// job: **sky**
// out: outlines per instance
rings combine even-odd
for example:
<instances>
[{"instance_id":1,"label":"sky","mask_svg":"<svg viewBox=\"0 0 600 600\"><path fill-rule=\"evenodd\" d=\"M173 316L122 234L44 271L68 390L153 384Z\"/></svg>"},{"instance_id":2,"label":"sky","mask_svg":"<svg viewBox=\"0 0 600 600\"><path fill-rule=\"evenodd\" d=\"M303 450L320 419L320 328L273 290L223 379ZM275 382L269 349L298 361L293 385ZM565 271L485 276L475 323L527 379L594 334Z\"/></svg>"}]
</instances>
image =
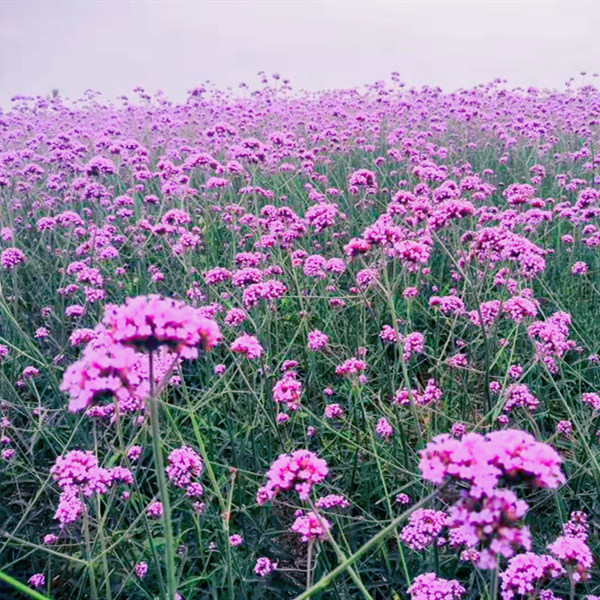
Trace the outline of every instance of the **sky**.
<instances>
[{"instance_id":1,"label":"sky","mask_svg":"<svg viewBox=\"0 0 600 600\"><path fill-rule=\"evenodd\" d=\"M396 70L408 85L438 85L447 90L484 83L497 77L506 78L510 85L561 88L571 76L582 82L579 73L600 71L600 2L482 0L458 1L260 0L133 1L99 0L0 0L0 106L6 109L13 94L47 94L56 87L63 96L75 99L87 89L100 90L106 99L129 93L138 84L151 92L161 89L172 99L183 100L187 91L209 80L220 87L237 87L240 82L258 85L257 72L278 73L290 79L294 88L313 90L356 86L387 78Z\"/></svg>"}]
</instances>

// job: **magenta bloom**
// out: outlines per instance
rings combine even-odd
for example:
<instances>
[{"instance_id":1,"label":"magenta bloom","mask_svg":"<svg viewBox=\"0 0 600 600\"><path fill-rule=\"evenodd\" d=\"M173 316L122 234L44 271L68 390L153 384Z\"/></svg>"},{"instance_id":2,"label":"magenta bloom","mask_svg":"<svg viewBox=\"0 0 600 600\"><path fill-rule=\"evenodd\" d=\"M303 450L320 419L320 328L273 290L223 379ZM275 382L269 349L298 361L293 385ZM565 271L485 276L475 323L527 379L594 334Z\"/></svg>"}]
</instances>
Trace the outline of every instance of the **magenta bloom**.
<instances>
[{"instance_id":1,"label":"magenta bloom","mask_svg":"<svg viewBox=\"0 0 600 600\"><path fill-rule=\"evenodd\" d=\"M140 580L145 578L148 572L148 565L146 562L142 561L138 563L137 563L134 568L136 576Z\"/></svg>"},{"instance_id":2,"label":"magenta bloom","mask_svg":"<svg viewBox=\"0 0 600 600\"><path fill-rule=\"evenodd\" d=\"M308 348L313 351L318 351L323 349L327 347L329 342L329 336L321 331L319 330L314 330L308 333Z\"/></svg>"},{"instance_id":3,"label":"magenta bloom","mask_svg":"<svg viewBox=\"0 0 600 600\"><path fill-rule=\"evenodd\" d=\"M420 452L421 458L419 467L425 479L440 485L447 476L472 483L474 492L494 490L501 476L511 479L525 479L539 486L554 489L566 481L560 467L562 460L559 454L549 445L536 441L534 437L520 430L510 429L492 432L486 436L471 432L458 440L447 434L438 435Z\"/></svg>"},{"instance_id":4,"label":"magenta bloom","mask_svg":"<svg viewBox=\"0 0 600 600\"><path fill-rule=\"evenodd\" d=\"M103 322L112 338L117 342L140 350L156 350L160 345L165 345L177 352L184 358L192 359L198 356L198 347L208 350L220 343L222 336L216 322L203 316L201 310L177 300L163 298L157 295L128 298L124 305L108 308L105 312Z\"/></svg>"},{"instance_id":5,"label":"magenta bloom","mask_svg":"<svg viewBox=\"0 0 600 600\"><path fill-rule=\"evenodd\" d=\"M203 467L203 461L199 454L191 448L187 446L183 446L172 451L167 458L168 464L165 470L169 479L173 485L179 488L185 488L189 486L194 478L198 477L202 473Z\"/></svg>"},{"instance_id":6,"label":"magenta bloom","mask_svg":"<svg viewBox=\"0 0 600 600\"><path fill-rule=\"evenodd\" d=\"M447 516L445 512L428 509L418 509L410 515L408 524L403 528L400 534L400 538L407 546L413 550L422 550L434 544L437 538L439 538L447 523Z\"/></svg>"},{"instance_id":7,"label":"magenta bloom","mask_svg":"<svg viewBox=\"0 0 600 600\"><path fill-rule=\"evenodd\" d=\"M69 410L74 413L87 409L93 402L107 397L116 399L121 411L140 410L143 405L143 401L150 393L149 381L141 373L139 367L139 356L134 349L115 343L106 333L102 333L87 345L81 358L67 368L64 374L60 389L70 395Z\"/></svg>"},{"instance_id":8,"label":"magenta bloom","mask_svg":"<svg viewBox=\"0 0 600 600\"><path fill-rule=\"evenodd\" d=\"M273 388L273 400L278 404L285 404L290 411L297 411L300 407L300 399L303 392L301 382L296 377L296 373L292 371L287 373L277 382Z\"/></svg>"},{"instance_id":9,"label":"magenta bloom","mask_svg":"<svg viewBox=\"0 0 600 600\"><path fill-rule=\"evenodd\" d=\"M350 506L350 502L343 496L338 494L331 494L317 499L314 505L318 508L329 509L336 507L342 508L346 508Z\"/></svg>"},{"instance_id":10,"label":"magenta bloom","mask_svg":"<svg viewBox=\"0 0 600 600\"><path fill-rule=\"evenodd\" d=\"M526 515L528 508L527 502L519 500L511 490L496 490L477 499L466 494L448 510L448 521L450 545L454 547L463 545L478 550L478 556L475 562L480 569L495 569L498 564L498 556L509 558L514 555L517 549L530 550L532 542L529 530L519 522Z\"/></svg>"},{"instance_id":11,"label":"magenta bloom","mask_svg":"<svg viewBox=\"0 0 600 600\"><path fill-rule=\"evenodd\" d=\"M407 591L410 596L411 600L459 600L466 592L465 588L456 580L447 580L439 577L433 572L417 576Z\"/></svg>"},{"instance_id":12,"label":"magenta bloom","mask_svg":"<svg viewBox=\"0 0 600 600\"><path fill-rule=\"evenodd\" d=\"M230 346L231 351L240 354L245 354L250 360L259 359L263 352L263 348L257 338L254 336L244 334L240 336L233 341Z\"/></svg>"},{"instance_id":13,"label":"magenta bloom","mask_svg":"<svg viewBox=\"0 0 600 600\"><path fill-rule=\"evenodd\" d=\"M109 469L100 467L96 456L90 451L72 450L62 457L58 457L50 472L59 487L62 491L54 518L58 520L63 527L80 519L85 509L80 496L90 497L96 494L106 494L115 483L133 484L133 474L127 469L117 466Z\"/></svg>"},{"instance_id":14,"label":"magenta bloom","mask_svg":"<svg viewBox=\"0 0 600 600\"><path fill-rule=\"evenodd\" d=\"M548 555L539 555L531 552L527 552L515 556L509 560L507 567L500 575L502 584L501 590L502 600L513 600L535 593L541 584L564 575L565 571L557 560Z\"/></svg>"},{"instance_id":15,"label":"magenta bloom","mask_svg":"<svg viewBox=\"0 0 600 600\"><path fill-rule=\"evenodd\" d=\"M146 511L148 517L153 518L161 518L164 513L164 507L162 503L158 501L152 501L147 507Z\"/></svg>"},{"instance_id":16,"label":"magenta bloom","mask_svg":"<svg viewBox=\"0 0 600 600\"><path fill-rule=\"evenodd\" d=\"M278 566L278 563L273 561L267 557L259 557L256 562L254 569L255 574L261 577L264 577L276 570Z\"/></svg>"},{"instance_id":17,"label":"magenta bloom","mask_svg":"<svg viewBox=\"0 0 600 600\"><path fill-rule=\"evenodd\" d=\"M340 418L344 416L344 411L342 405L335 403L326 405L324 412L325 417L329 419Z\"/></svg>"},{"instance_id":18,"label":"magenta bloom","mask_svg":"<svg viewBox=\"0 0 600 600\"><path fill-rule=\"evenodd\" d=\"M41 573L38 573L31 576L28 580L28 584L33 588L38 589L43 588L46 584L46 580L45 575Z\"/></svg>"},{"instance_id":19,"label":"magenta bloom","mask_svg":"<svg viewBox=\"0 0 600 600\"><path fill-rule=\"evenodd\" d=\"M0 255L0 264L4 270L11 271L18 266L26 262L26 256L22 250L12 247L14 248L8 248L2 251Z\"/></svg>"},{"instance_id":20,"label":"magenta bloom","mask_svg":"<svg viewBox=\"0 0 600 600\"><path fill-rule=\"evenodd\" d=\"M394 431L393 427L390 423L385 417L381 417L376 424L375 431L378 436L384 439L389 439L394 435Z\"/></svg>"},{"instance_id":21,"label":"magenta bloom","mask_svg":"<svg viewBox=\"0 0 600 600\"><path fill-rule=\"evenodd\" d=\"M521 407L533 412L539 407L539 401L537 397L533 395L526 384L511 384L506 391L506 400L504 408L504 411L508 413L518 407Z\"/></svg>"},{"instance_id":22,"label":"magenta bloom","mask_svg":"<svg viewBox=\"0 0 600 600\"><path fill-rule=\"evenodd\" d=\"M573 579L576 582L585 581L589 575L589 571L594 563L593 555L585 539L578 537L573 537L568 535L564 535L557 538L548 548L552 554L558 558L561 562L574 568Z\"/></svg>"},{"instance_id":23,"label":"magenta bloom","mask_svg":"<svg viewBox=\"0 0 600 600\"><path fill-rule=\"evenodd\" d=\"M290 531L300 534L302 542L309 542L317 540L324 541L327 537L327 532L332 528L331 524L326 518L311 511L304 515L298 516L292 525Z\"/></svg>"},{"instance_id":24,"label":"magenta bloom","mask_svg":"<svg viewBox=\"0 0 600 600\"><path fill-rule=\"evenodd\" d=\"M291 455L281 454L271 466L267 473L268 483L258 491L257 502L261 505L277 496L280 492L294 489L298 492L300 499L308 499L312 486L323 481L329 472L326 461L319 458L313 453L308 450L296 450Z\"/></svg>"}]
</instances>

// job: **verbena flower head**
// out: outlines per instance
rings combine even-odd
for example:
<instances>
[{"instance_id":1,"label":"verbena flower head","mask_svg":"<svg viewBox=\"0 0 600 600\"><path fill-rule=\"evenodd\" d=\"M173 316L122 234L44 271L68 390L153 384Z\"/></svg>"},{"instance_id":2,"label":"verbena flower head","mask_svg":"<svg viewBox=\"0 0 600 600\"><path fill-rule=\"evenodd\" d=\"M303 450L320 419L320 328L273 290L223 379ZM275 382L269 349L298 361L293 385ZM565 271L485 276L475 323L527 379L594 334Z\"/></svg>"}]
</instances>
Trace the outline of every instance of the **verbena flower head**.
<instances>
[{"instance_id":1,"label":"verbena flower head","mask_svg":"<svg viewBox=\"0 0 600 600\"><path fill-rule=\"evenodd\" d=\"M564 575L565 571L559 562L549 555L539 555L531 552L527 552L515 556L509 560L507 567L500 575L501 581L501 592L502 600L513 600L535 594L540 585Z\"/></svg>"},{"instance_id":2,"label":"verbena flower head","mask_svg":"<svg viewBox=\"0 0 600 600\"><path fill-rule=\"evenodd\" d=\"M33 575L28 579L28 584L35 589L39 589L45 587L46 583L46 576L42 573L37 573Z\"/></svg>"},{"instance_id":3,"label":"verbena flower head","mask_svg":"<svg viewBox=\"0 0 600 600\"><path fill-rule=\"evenodd\" d=\"M307 500L311 490L314 485L323 481L329 472L326 461L319 458L309 450L297 450L290 454L283 454L272 464L267 473L268 483L258 491L257 501L260 505L276 497L280 492L294 489L299 495L300 499Z\"/></svg>"},{"instance_id":4,"label":"verbena flower head","mask_svg":"<svg viewBox=\"0 0 600 600\"><path fill-rule=\"evenodd\" d=\"M79 520L85 511L85 507L80 497L90 497L96 494L106 494L115 483L133 484L133 474L128 469L121 467L104 468L99 466L98 458L90 451L72 450L63 456L57 458L50 472L59 487L62 491L57 509L55 513L55 517L63 527Z\"/></svg>"},{"instance_id":5,"label":"verbena flower head","mask_svg":"<svg viewBox=\"0 0 600 600\"><path fill-rule=\"evenodd\" d=\"M155 350L164 344L184 358L192 359L198 357L198 347L208 350L220 343L222 336L216 322L203 316L201 310L177 300L164 298L157 295L128 298L123 305L106 308L103 323L111 337L118 343L140 350Z\"/></svg>"},{"instance_id":6,"label":"verbena flower head","mask_svg":"<svg viewBox=\"0 0 600 600\"><path fill-rule=\"evenodd\" d=\"M230 346L231 351L240 354L246 355L250 360L254 360L260 358L263 352L263 348L258 339L254 336L244 334L240 336L233 341Z\"/></svg>"},{"instance_id":7,"label":"verbena flower head","mask_svg":"<svg viewBox=\"0 0 600 600\"><path fill-rule=\"evenodd\" d=\"M87 409L93 402L108 398L114 399L123 406L133 404L140 410L143 399L149 394L149 382L142 377L137 369L138 357L134 349L115 343L105 331L100 331L98 336L89 343L84 350L81 358L66 368L60 389L70 395L69 409L72 413Z\"/></svg>"},{"instance_id":8,"label":"verbena flower head","mask_svg":"<svg viewBox=\"0 0 600 600\"><path fill-rule=\"evenodd\" d=\"M193 480L201 475L203 468L203 461L199 454L191 448L187 446L183 446L172 451L167 458L168 464L165 470L169 481L178 488L185 488L191 485Z\"/></svg>"},{"instance_id":9,"label":"verbena flower head","mask_svg":"<svg viewBox=\"0 0 600 600\"><path fill-rule=\"evenodd\" d=\"M498 564L498 557L510 558L519 549L530 550L532 541L528 528L522 525L521 520L527 512L528 506L526 502L519 500L511 490L496 490L478 498L466 494L448 510L449 539L452 546L464 546L477 549L478 553L475 563L480 569L495 569Z\"/></svg>"},{"instance_id":10,"label":"verbena flower head","mask_svg":"<svg viewBox=\"0 0 600 600\"><path fill-rule=\"evenodd\" d=\"M326 518L321 515L317 515L315 512L311 511L306 514L298 516L292 525L290 531L300 534L302 542L311 542L317 540L324 541L327 537L327 532L332 528L331 524Z\"/></svg>"},{"instance_id":11,"label":"verbena flower head","mask_svg":"<svg viewBox=\"0 0 600 600\"><path fill-rule=\"evenodd\" d=\"M146 512L148 517L153 518L162 518L164 511L164 507L162 503L158 501L152 501L147 507Z\"/></svg>"},{"instance_id":12,"label":"verbena flower head","mask_svg":"<svg viewBox=\"0 0 600 600\"><path fill-rule=\"evenodd\" d=\"M135 565L134 570L137 578L141 580L145 578L148 572L148 565L146 562L142 561Z\"/></svg>"},{"instance_id":13,"label":"verbena flower head","mask_svg":"<svg viewBox=\"0 0 600 600\"><path fill-rule=\"evenodd\" d=\"M20 265L25 263L27 259L25 253L18 248L7 248L0 253L0 264L4 270L11 271Z\"/></svg>"},{"instance_id":14,"label":"verbena flower head","mask_svg":"<svg viewBox=\"0 0 600 600\"><path fill-rule=\"evenodd\" d=\"M559 537L552 543L548 545L548 550L565 565L573 569L572 577L575 582L586 581L589 576L589 572L595 562L590 548L586 540L579 537L573 537L568 535L564 535Z\"/></svg>"},{"instance_id":15,"label":"verbena flower head","mask_svg":"<svg viewBox=\"0 0 600 600\"><path fill-rule=\"evenodd\" d=\"M488 493L495 489L501 477L509 481L525 481L541 487L555 489L564 482L565 478L560 467L562 460L559 454L549 445L535 440L533 436L523 431L510 429L490 433L484 436L476 433L470 433L457 440L446 434L438 435L420 453L421 458L419 467L425 479L439 485L448 477L470 482L472 486L470 494Z\"/></svg>"},{"instance_id":16,"label":"verbena flower head","mask_svg":"<svg viewBox=\"0 0 600 600\"><path fill-rule=\"evenodd\" d=\"M457 580L447 580L439 577L433 572L417 576L413 581L407 592L412 600L460 600L467 591Z\"/></svg>"},{"instance_id":17,"label":"verbena flower head","mask_svg":"<svg viewBox=\"0 0 600 600\"><path fill-rule=\"evenodd\" d=\"M400 534L400 540L413 550L420 551L434 544L441 535L447 523L447 516L445 512L428 509L417 509L410 515L408 524L402 530Z\"/></svg>"},{"instance_id":18,"label":"verbena flower head","mask_svg":"<svg viewBox=\"0 0 600 600\"><path fill-rule=\"evenodd\" d=\"M290 411L297 411L300 407L300 401L303 391L301 382L296 377L295 372L291 371L283 376L273 387L273 400L278 404L285 404Z\"/></svg>"},{"instance_id":19,"label":"verbena flower head","mask_svg":"<svg viewBox=\"0 0 600 600\"><path fill-rule=\"evenodd\" d=\"M267 557L259 557L256 562L254 568L254 573L260 577L264 577L268 575L278 568L278 563L273 561Z\"/></svg>"}]
</instances>

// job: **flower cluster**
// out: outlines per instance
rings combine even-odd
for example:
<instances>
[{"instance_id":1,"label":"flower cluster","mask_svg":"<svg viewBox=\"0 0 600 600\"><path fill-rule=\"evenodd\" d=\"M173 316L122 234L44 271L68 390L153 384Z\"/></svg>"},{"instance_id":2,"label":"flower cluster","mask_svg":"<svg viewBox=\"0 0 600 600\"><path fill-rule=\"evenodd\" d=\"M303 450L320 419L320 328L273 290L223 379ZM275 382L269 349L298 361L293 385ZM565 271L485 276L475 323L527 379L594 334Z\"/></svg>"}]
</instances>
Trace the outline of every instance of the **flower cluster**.
<instances>
[{"instance_id":1,"label":"flower cluster","mask_svg":"<svg viewBox=\"0 0 600 600\"><path fill-rule=\"evenodd\" d=\"M100 467L97 457L90 451L72 450L65 455L57 458L50 472L61 491L59 502L55 517L63 527L80 519L85 509L82 498L87 498L97 494L106 494L115 483L133 484L133 475L128 469L121 467L106 468Z\"/></svg>"},{"instance_id":2,"label":"flower cluster","mask_svg":"<svg viewBox=\"0 0 600 600\"><path fill-rule=\"evenodd\" d=\"M153 351L164 344L185 358L192 359L198 357L198 346L208 351L221 341L221 333L216 322L203 316L201 311L180 301L163 298L157 295L128 298L124 304L106 309L103 322L109 334L115 342L141 350Z\"/></svg>"},{"instance_id":3,"label":"flower cluster","mask_svg":"<svg viewBox=\"0 0 600 600\"><path fill-rule=\"evenodd\" d=\"M199 454L191 448L187 446L183 446L172 451L167 458L168 464L165 470L169 481L175 486L179 488L189 488L192 484L194 479L201 475L203 468L203 461Z\"/></svg>"},{"instance_id":4,"label":"flower cluster","mask_svg":"<svg viewBox=\"0 0 600 600\"><path fill-rule=\"evenodd\" d=\"M467 591L457 580L447 580L439 577L434 573L426 573L416 577L407 591L412 600L460 600Z\"/></svg>"},{"instance_id":5,"label":"flower cluster","mask_svg":"<svg viewBox=\"0 0 600 600\"><path fill-rule=\"evenodd\" d=\"M313 453L308 450L297 450L289 454L281 454L267 472L268 483L259 490L257 496L258 505L273 499L283 491L295 490L301 499L308 499L313 485L323 482L329 471L326 461L319 458Z\"/></svg>"}]
</instances>

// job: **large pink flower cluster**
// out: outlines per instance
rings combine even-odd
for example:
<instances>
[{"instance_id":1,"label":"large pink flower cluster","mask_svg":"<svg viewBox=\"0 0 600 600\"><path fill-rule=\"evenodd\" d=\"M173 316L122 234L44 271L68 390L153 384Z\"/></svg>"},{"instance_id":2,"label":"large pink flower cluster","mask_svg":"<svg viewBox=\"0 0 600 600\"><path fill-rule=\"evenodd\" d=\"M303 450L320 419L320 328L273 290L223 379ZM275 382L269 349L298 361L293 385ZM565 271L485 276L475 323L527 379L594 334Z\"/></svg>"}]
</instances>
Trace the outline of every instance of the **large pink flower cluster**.
<instances>
[{"instance_id":1,"label":"large pink flower cluster","mask_svg":"<svg viewBox=\"0 0 600 600\"><path fill-rule=\"evenodd\" d=\"M90 451L72 450L65 455L57 458L50 472L61 491L59 502L56 512L55 517L63 527L78 520L82 516L85 509L81 497L90 497L96 494L106 494L115 483L119 482L129 485L133 485L133 475L128 469L121 467L106 468L100 467L97 457Z\"/></svg>"},{"instance_id":2,"label":"large pink flower cluster","mask_svg":"<svg viewBox=\"0 0 600 600\"><path fill-rule=\"evenodd\" d=\"M477 550L476 565L482 569L495 569L498 565L498 557L511 558L520 547L530 551L532 542L529 529L520 522L529 509L528 504L520 499L510 490L496 490L477 499L466 494L448 510L448 521L450 544L454 546L464 546Z\"/></svg>"},{"instance_id":3,"label":"large pink flower cluster","mask_svg":"<svg viewBox=\"0 0 600 600\"><path fill-rule=\"evenodd\" d=\"M297 411L300 407L300 400L303 392L302 387L302 383L298 380L294 371L291 371L284 374L284 375L281 379L277 381L273 388L273 400L278 404L284 404L290 411Z\"/></svg>"},{"instance_id":4,"label":"large pink flower cluster","mask_svg":"<svg viewBox=\"0 0 600 600\"><path fill-rule=\"evenodd\" d=\"M103 322L115 342L142 350L155 350L164 344L185 358L192 359L198 357L198 346L208 351L221 341L221 333L216 322L203 316L200 310L177 300L164 298L157 295L128 298L123 305L106 308Z\"/></svg>"},{"instance_id":5,"label":"large pink flower cluster","mask_svg":"<svg viewBox=\"0 0 600 600\"><path fill-rule=\"evenodd\" d=\"M93 330L85 330L83 338L89 340L83 351L81 358L66 369L60 389L70 395L69 411L79 412L104 399L115 401L104 407L93 406L92 415L97 416L109 416L115 412L115 403L120 413L144 411L144 402L151 390L148 358L142 351L153 350L154 359L153 386L164 380L180 358L194 358L198 356L198 346L209 349L220 342L221 335L217 322L204 316L201 308L195 308L174 300L164 299L159 296L142 296L135 298L130 298L121 306L108 306L105 311L103 322Z\"/></svg>"},{"instance_id":6,"label":"large pink flower cluster","mask_svg":"<svg viewBox=\"0 0 600 600\"><path fill-rule=\"evenodd\" d=\"M485 435L470 433L458 440L445 433L436 437L420 452L421 459L419 467L425 479L436 484L442 484L447 477L465 481L471 483L470 494L475 497L483 493L489 493L495 489L501 478L508 481L525 480L537 486L554 489L563 483L565 479L560 467L562 460L559 454L549 445L538 441L530 434L520 430L508 429L501 431L496 431Z\"/></svg>"},{"instance_id":7,"label":"large pink flower cluster","mask_svg":"<svg viewBox=\"0 0 600 600\"><path fill-rule=\"evenodd\" d=\"M122 412L125 406L133 405L140 409L143 401L150 391L148 379L142 379L136 369L138 354L134 349L115 343L101 326L96 331L97 337L91 340L85 348L81 358L67 368L64 374L60 389L70 395L69 410L76 413L87 408L95 401L107 397L115 400Z\"/></svg>"},{"instance_id":8,"label":"large pink flower cluster","mask_svg":"<svg viewBox=\"0 0 600 600\"><path fill-rule=\"evenodd\" d=\"M563 575L565 571L557 560L548 555L539 555L531 552L527 552L511 558L506 569L500 574L501 582L501 592L502 600L513 600L535 594L540 585Z\"/></svg>"}]
</instances>

